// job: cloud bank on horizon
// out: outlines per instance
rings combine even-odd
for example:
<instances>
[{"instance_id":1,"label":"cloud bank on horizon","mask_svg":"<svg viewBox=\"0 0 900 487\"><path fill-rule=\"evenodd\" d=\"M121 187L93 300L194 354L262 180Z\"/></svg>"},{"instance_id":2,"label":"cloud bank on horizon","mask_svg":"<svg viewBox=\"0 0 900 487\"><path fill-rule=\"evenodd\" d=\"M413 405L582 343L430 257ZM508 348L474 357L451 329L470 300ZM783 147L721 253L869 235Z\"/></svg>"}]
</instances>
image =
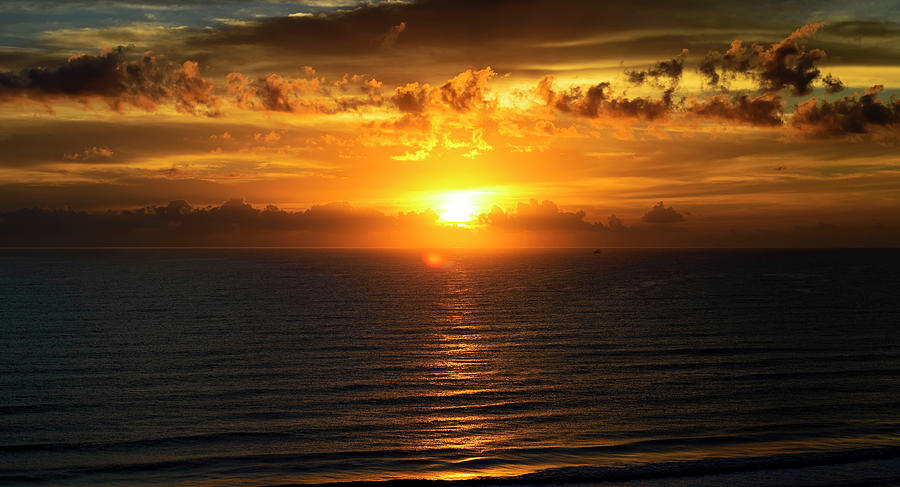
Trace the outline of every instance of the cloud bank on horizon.
<instances>
[{"instance_id":1,"label":"cloud bank on horizon","mask_svg":"<svg viewBox=\"0 0 900 487\"><path fill-rule=\"evenodd\" d=\"M827 222L838 227L891 224L900 204L900 150L900 22L897 2L760 2L750 6L693 1L680 4L651 0L616 6L586 1L525 1L423 0L407 2L302 1L208 2L194 0L130 2L8 2L0 29L0 125L0 206L7 224L19 208L65 208L97 211L159 205L177 199L212 205L239 196L259 205L276 204L299 216L341 200L380 215L425 215L447 191L475 191L485 195L468 230L447 230L441 238L471 233L476 225L491 234L544 231L543 244L595 241L582 235L603 233L610 242L617 224L624 228L686 227L693 236L682 241L737 232L751 245L768 244L750 233L772 230L771 245L805 241L796 230ZM859 242L883 243L876 230L846 232ZM534 218L543 210L565 216L560 220ZM633 232L622 244L647 244ZM393 222L388 233L413 230ZM679 209L653 205L661 199Z\"/></svg>"}]
</instances>

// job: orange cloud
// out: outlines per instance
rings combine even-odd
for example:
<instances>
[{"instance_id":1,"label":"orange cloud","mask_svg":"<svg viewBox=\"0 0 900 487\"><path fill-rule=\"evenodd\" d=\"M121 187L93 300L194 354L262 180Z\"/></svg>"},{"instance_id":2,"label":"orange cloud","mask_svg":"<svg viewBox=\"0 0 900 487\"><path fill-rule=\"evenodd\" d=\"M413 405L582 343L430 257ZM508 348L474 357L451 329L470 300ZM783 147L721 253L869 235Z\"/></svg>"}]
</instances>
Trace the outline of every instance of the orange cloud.
<instances>
[{"instance_id":1,"label":"orange cloud","mask_svg":"<svg viewBox=\"0 0 900 487\"><path fill-rule=\"evenodd\" d=\"M197 115L201 107L205 107L203 113L209 116L217 116L219 112L220 99L213 95L214 83L200 77L198 63L191 61L185 61L174 73L173 90L176 103L176 109L180 112Z\"/></svg>"},{"instance_id":2,"label":"orange cloud","mask_svg":"<svg viewBox=\"0 0 900 487\"><path fill-rule=\"evenodd\" d=\"M108 158L114 155L113 151L105 147L94 146L77 153L65 154L64 158L72 160L81 160L81 161L99 158Z\"/></svg>"},{"instance_id":3,"label":"orange cloud","mask_svg":"<svg viewBox=\"0 0 900 487\"><path fill-rule=\"evenodd\" d=\"M305 111L314 112L325 112L329 111L318 101L307 96L323 92L322 81L318 78L301 78L295 79L283 77L277 74L269 74L256 80L249 79L240 73L234 72L227 75L226 80L229 95L233 96L233 101L236 106L243 109L289 112Z\"/></svg>"},{"instance_id":4,"label":"orange cloud","mask_svg":"<svg viewBox=\"0 0 900 487\"><path fill-rule=\"evenodd\" d=\"M282 112L294 112L332 114L359 109L365 106L380 106L384 100L381 91L382 83L370 76L356 74L352 75L345 74L342 79L329 84L325 77L314 77L315 69L305 65L304 72L312 77L306 78L289 78L272 72L253 81L237 71L230 73L226 78L228 93L232 98L234 105L241 109ZM357 96L335 95L330 88L336 88L340 92L346 92L355 86L361 95Z\"/></svg>"},{"instance_id":5,"label":"orange cloud","mask_svg":"<svg viewBox=\"0 0 900 487\"><path fill-rule=\"evenodd\" d=\"M391 100L401 112L410 113L420 113L424 111L432 88L427 84L420 85L417 81L396 88L391 98Z\"/></svg>"}]
</instances>

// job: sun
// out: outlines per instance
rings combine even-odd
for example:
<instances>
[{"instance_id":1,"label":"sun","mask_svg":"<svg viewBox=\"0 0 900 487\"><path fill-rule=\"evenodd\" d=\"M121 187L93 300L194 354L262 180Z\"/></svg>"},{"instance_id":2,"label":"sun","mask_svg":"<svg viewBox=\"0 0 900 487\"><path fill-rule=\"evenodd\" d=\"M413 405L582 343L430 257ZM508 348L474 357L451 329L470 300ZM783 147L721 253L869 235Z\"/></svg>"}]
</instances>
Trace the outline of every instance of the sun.
<instances>
[{"instance_id":1,"label":"sun","mask_svg":"<svg viewBox=\"0 0 900 487\"><path fill-rule=\"evenodd\" d=\"M470 192L452 192L444 195L443 203L438 212L442 220L448 223L455 223L459 224L469 222L477 213L477 209L474 200L474 193Z\"/></svg>"}]
</instances>

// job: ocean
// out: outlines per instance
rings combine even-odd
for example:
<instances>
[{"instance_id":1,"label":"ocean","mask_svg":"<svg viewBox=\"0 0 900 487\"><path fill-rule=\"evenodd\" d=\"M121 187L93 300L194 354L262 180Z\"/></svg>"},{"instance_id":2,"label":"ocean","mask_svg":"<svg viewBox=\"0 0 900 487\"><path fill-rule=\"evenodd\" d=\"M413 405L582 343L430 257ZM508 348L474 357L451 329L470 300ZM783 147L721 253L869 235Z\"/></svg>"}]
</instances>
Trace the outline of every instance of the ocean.
<instances>
[{"instance_id":1,"label":"ocean","mask_svg":"<svg viewBox=\"0 0 900 487\"><path fill-rule=\"evenodd\" d=\"M900 485L900 250L748 250L666 249L440 250L441 267L427 266L418 251L337 249L10 249L0 251L0 484L17 486L274 485L341 483L465 485L553 485L566 483L620 486Z\"/></svg>"}]
</instances>

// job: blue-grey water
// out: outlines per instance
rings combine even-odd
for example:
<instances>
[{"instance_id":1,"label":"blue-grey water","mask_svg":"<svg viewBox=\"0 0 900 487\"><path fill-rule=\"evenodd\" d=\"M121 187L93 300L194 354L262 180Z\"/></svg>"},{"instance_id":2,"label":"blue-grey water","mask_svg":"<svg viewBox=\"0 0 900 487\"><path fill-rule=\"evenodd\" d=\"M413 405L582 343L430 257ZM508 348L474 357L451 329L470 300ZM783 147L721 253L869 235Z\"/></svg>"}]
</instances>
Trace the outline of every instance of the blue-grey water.
<instances>
[{"instance_id":1,"label":"blue-grey water","mask_svg":"<svg viewBox=\"0 0 900 487\"><path fill-rule=\"evenodd\" d=\"M445 251L443 268L424 266L419 252L384 250L213 249L151 250L0 250L0 485L271 485L402 479L471 479L470 484L608 482L614 485L892 485L900 482L900 250L603 250Z\"/></svg>"}]
</instances>

